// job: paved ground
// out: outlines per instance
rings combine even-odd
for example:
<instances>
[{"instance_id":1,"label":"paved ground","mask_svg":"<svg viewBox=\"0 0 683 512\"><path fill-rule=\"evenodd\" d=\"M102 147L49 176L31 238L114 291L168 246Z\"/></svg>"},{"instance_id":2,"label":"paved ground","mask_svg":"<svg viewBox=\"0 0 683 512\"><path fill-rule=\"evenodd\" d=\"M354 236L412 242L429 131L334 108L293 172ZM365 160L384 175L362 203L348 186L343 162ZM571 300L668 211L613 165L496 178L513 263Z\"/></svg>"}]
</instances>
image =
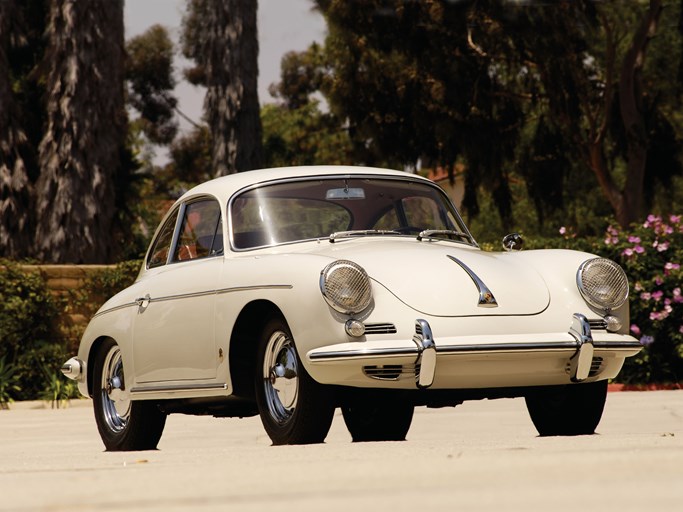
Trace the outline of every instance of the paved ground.
<instances>
[{"instance_id":1,"label":"paved ground","mask_svg":"<svg viewBox=\"0 0 683 512\"><path fill-rule=\"evenodd\" d=\"M683 511L683 391L610 393L598 435L569 438L537 438L521 399L471 402L453 409L432 410L418 409L407 442L352 444L339 414L324 445L272 448L257 418L239 420L171 415L157 451L132 453L104 453L88 401L63 410L33 409L20 405L9 411L0 411L0 511L176 511L193 510L302 511L419 510L488 511Z\"/></svg>"}]
</instances>

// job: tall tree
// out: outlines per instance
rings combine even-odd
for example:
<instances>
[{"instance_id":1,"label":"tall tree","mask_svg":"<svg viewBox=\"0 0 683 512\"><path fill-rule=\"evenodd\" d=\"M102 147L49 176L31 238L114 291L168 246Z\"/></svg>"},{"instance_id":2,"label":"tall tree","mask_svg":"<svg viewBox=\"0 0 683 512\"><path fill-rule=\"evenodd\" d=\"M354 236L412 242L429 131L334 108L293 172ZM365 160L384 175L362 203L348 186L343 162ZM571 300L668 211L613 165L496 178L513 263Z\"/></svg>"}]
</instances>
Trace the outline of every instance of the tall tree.
<instances>
[{"instance_id":1,"label":"tall tree","mask_svg":"<svg viewBox=\"0 0 683 512\"><path fill-rule=\"evenodd\" d=\"M188 0L187 12L183 22L183 53L196 62L197 67L185 75L194 83L200 83L207 87L204 109L211 133L213 175L218 176L262 167L261 128L257 87L258 67L257 10L257 0Z\"/></svg>"},{"instance_id":2,"label":"tall tree","mask_svg":"<svg viewBox=\"0 0 683 512\"><path fill-rule=\"evenodd\" d=\"M624 226L641 219L644 213L646 175L648 155L656 141L652 137L662 119L657 113L658 106L655 100L659 99L662 85L646 78L649 45L659 30L659 24L664 5L662 0L650 0L643 9L642 4L600 3L590 0L573 1L563 0L548 8L527 9L523 11L530 24L521 32L529 36L519 38L515 48L527 63L531 63L538 74L548 108L557 125L572 142L588 168L593 172L604 196L610 204L619 223ZM681 50L672 48L669 59L670 77L676 74L675 54ZM537 38L538 30L549 26L554 27L542 38ZM620 166L626 167L624 179L616 178Z\"/></svg>"},{"instance_id":3,"label":"tall tree","mask_svg":"<svg viewBox=\"0 0 683 512\"><path fill-rule=\"evenodd\" d=\"M477 10L479 2L376 0L364 2L345 2L318 0L317 4L327 20L329 33L325 43L326 77L323 86L333 111L339 118L348 120L349 131L359 160L370 164L381 163L395 166L440 165L452 171L461 159L467 164L465 205L470 214L478 211L477 192L479 184L486 184L496 200L497 206L506 227L511 223L511 195L508 183L506 164L512 160L519 133L521 112L515 98L506 93L504 77L496 73L494 56L482 51L471 36L473 25L486 22L490 17L484 9Z\"/></svg>"},{"instance_id":4,"label":"tall tree","mask_svg":"<svg viewBox=\"0 0 683 512\"><path fill-rule=\"evenodd\" d=\"M0 4L0 256L13 258L25 256L30 236L30 185L28 172L23 153L28 149L27 136L22 126L13 91L8 54L11 48L27 43L17 31L21 17L16 0L2 0Z\"/></svg>"},{"instance_id":5,"label":"tall tree","mask_svg":"<svg viewBox=\"0 0 683 512\"><path fill-rule=\"evenodd\" d=\"M51 0L47 36L49 41L45 56L49 69L47 76L47 126L39 150L41 174L36 186L39 217L36 238L37 253L44 261L82 263L109 261L112 254L116 193L115 178L120 169L125 139L126 117L124 106L124 45L123 0Z\"/></svg>"},{"instance_id":6,"label":"tall tree","mask_svg":"<svg viewBox=\"0 0 683 512\"><path fill-rule=\"evenodd\" d=\"M160 25L153 25L144 33L129 40L126 45L127 56L126 75L129 86L128 101L140 114L138 121L142 130L151 142L158 144L170 144L177 133L178 125L175 115L177 100L173 95L173 90L176 84L173 74L173 62L174 46L166 29Z\"/></svg>"}]
</instances>

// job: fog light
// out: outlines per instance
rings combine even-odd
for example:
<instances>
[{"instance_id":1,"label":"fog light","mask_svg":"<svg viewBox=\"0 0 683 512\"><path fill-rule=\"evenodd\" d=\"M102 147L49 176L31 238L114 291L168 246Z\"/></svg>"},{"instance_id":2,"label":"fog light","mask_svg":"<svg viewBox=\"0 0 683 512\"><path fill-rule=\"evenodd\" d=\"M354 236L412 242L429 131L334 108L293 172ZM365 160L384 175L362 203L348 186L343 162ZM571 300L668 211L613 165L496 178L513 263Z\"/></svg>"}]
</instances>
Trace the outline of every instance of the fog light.
<instances>
[{"instance_id":1,"label":"fog light","mask_svg":"<svg viewBox=\"0 0 683 512\"><path fill-rule=\"evenodd\" d=\"M616 332L620 330L622 326L622 322L617 317L610 315L609 315L604 318L607 324L607 330L611 332Z\"/></svg>"},{"instance_id":2,"label":"fog light","mask_svg":"<svg viewBox=\"0 0 683 512\"><path fill-rule=\"evenodd\" d=\"M364 323L360 321L355 319L348 319L345 324L345 330L348 335L354 337L359 337L363 336L365 332L365 328Z\"/></svg>"}]
</instances>

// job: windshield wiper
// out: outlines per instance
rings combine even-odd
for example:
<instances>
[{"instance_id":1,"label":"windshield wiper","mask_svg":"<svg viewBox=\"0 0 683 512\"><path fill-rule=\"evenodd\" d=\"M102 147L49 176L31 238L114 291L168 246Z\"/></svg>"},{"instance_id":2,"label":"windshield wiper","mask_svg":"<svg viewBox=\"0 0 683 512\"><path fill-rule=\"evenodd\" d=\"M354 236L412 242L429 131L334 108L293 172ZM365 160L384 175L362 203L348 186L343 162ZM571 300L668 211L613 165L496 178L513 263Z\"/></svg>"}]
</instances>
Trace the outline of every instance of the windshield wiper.
<instances>
[{"instance_id":1,"label":"windshield wiper","mask_svg":"<svg viewBox=\"0 0 683 512\"><path fill-rule=\"evenodd\" d=\"M450 235L451 236L457 236L465 239L472 243L474 242L470 234L464 232L453 230L446 230L428 229L420 232L417 236L417 240L420 241L426 238L433 238L436 236Z\"/></svg>"},{"instance_id":2,"label":"windshield wiper","mask_svg":"<svg viewBox=\"0 0 683 512\"><path fill-rule=\"evenodd\" d=\"M352 230L350 231L342 231L333 233L329 235L329 240L332 244L338 239L345 238L365 236L372 236L395 235L401 235L401 233L397 231L391 230Z\"/></svg>"}]
</instances>

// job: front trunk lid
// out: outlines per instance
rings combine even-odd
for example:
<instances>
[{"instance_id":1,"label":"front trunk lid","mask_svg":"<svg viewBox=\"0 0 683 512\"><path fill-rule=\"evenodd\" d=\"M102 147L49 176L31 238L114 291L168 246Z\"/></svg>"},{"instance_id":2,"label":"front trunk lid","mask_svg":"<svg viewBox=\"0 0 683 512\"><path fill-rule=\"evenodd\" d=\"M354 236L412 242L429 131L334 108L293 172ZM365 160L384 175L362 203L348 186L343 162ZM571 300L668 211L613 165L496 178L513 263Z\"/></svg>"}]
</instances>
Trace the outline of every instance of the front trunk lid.
<instances>
[{"instance_id":1,"label":"front trunk lid","mask_svg":"<svg viewBox=\"0 0 683 512\"><path fill-rule=\"evenodd\" d=\"M426 315L443 316L470 316L531 315L540 313L548 307L550 299L548 288L541 276L515 253L490 253L448 242L440 242L397 240L355 240L342 244L335 244L334 255L339 258L348 258L363 266L376 285L383 286L405 304Z\"/></svg>"}]
</instances>

